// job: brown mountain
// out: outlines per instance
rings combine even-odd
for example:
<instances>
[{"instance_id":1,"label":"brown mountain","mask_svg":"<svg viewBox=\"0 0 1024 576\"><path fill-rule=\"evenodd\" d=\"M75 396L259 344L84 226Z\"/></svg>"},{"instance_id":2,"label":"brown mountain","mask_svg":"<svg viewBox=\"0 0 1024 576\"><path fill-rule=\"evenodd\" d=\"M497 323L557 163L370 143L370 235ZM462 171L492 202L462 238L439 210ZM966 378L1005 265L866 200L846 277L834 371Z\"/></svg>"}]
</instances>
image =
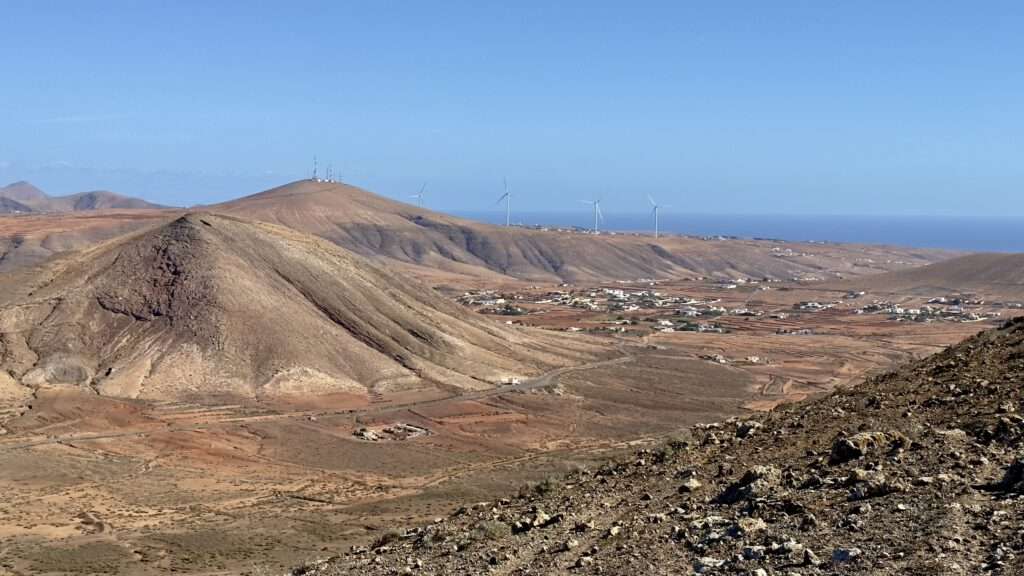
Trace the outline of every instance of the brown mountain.
<instances>
[{"instance_id":1,"label":"brown mountain","mask_svg":"<svg viewBox=\"0 0 1024 576\"><path fill-rule=\"evenodd\" d=\"M24 181L19 181L0 188L0 197L7 198L21 203L25 205L30 206L46 201L48 197L44 192L28 182Z\"/></svg>"},{"instance_id":2,"label":"brown mountain","mask_svg":"<svg viewBox=\"0 0 1024 576\"><path fill-rule=\"evenodd\" d=\"M757 575L772 574L893 576L912 575L1024 574L1024 419L1020 415L1024 405L1024 319L1016 319L934 356L828 396L755 415L683 430L668 444L565 477L554 477L502 499L466 505L451 515L418 527L394 527L362 546L293 570L294 576L368 576L409 573L443 576L482 574L704 574Z\"/></svg>"},{"instance_id":3,"label":"brown mountain","mask_svg":"<svg viewBox=\"0 0 1024 576\"><path fill-rule=\"evenodd\" d=\"M427 384L464 388L487 388L508 375L535 374L558 365L577 362L601 350L584 340L499 325L466 311L414 281L394 275L360 257L320 239L281 227L210 214L190 214L158 227L119 238L0 280L0 368L26 386L60 385L89 386L106 395L152 398L180 398L193 395L230 394L251 397L269 394L332 392L362 393Z\"/></svg>"},{"instance_id":4,"label":"brown mountain","mask_svg":"<svg viewBox=\"0 0 1024 576\"><path fill-rule=\"evenodd\" d=\"M846 284L852 289L862 289L880 293L885 292L914 293L926 296L940 296L952 293L979 293L993 298L1024 299L1024 254L1010 254L980 253L951 259L921 267L898 271L852 280Z\"/></svg>"},{"instance_id":5,"label":"brown mountain","mask_svg":"<svg viewBox=\"0 0 1024 576\"><path fill-rule=\"evenodd\" d=\"M13 214L32 212L32 208L16 200L4 197L0 197L0 213Z\"/></svg>"},{"instance_id":6,"label":"brown mountain","mask_svg":"<svg viewBox=\"0 0 1024 576\"><path fill-rule=\"evenodd\" d=\"M944 256L941 252L880 247L801 244L667 237L656 240L646 235L601 235L495 226L453 217L389 199L349 185L303 180L212 207L211 210L278 224L315 234L359 253L452 272L508 276L520 279L558 281L634 279L675 276L764 277L783 279L804 275L822 275L837 272L856 275L928 263Z\"/></svg>"},{"instance_id":7,"label":"brown mountain","mask_svg":"<svg viewBox=\"0 0 1024 576\"><path fill-rule=\"evenodd\" d=\"M163 208L163 206L140 199L126 196L107 191L90 191L57 198L53 198L55 205L59 206L58 210L62 209L68 211L79 211L109 209L152 209Z\"/></svg>"},{"instance_id":8,"label":"brown mountain","mask_svg":"<svg viewBox=\"0 0 1024 576\"><path fill-rule=\"evenodd\" d=\"M22 181L0 188L0 199L9 199L28 207L33 211L42 212L70 212L107 209L154 209L163 207L141 199L125 196L107 191L91 191L56 197L48 195L38 188L27 182Z\"/></svg>"},{"instance_id":9,"label":"brown mountain","mask_svg":"<svg viewBox=\"0 0 1024 576\"><path fill-rule=\"evenodd\" d=\"M175 211L136 210L108 211L110 210L67 213L29 213L0 219L0 274L8 273L42 262L56 254L69 251L84 249L123 234L131 233L147 227L167 222L181 212Z\"/></svg>"},{"instance_id":10,"label":"brown mountain","mask_svg":"<svg viewBox=\"0 0 1024 576\"><path fill-rule=\"evenodd\" d=\"M212 211L281 225L320 236L359 254L381 260L434 281L437 275L459 274L500 280L517 279L536 281L602 281L673 277L713 276L718 278L765 277L787 280L794 277L835 278L837 274L849 277L923 265L954 255L948 252L879 246L821 244L743 240L703 239L677 236L658 238L639 234L594 235L575 232L494 226L446 215L385 198L353 186L304 180L208 208ZM86 247L121 233L151 225L156 219L177 217L181 211L124 210L115 215L95 211L0 219L0 272L35 263L58 251Z\"/></svg>"}]
</instances>

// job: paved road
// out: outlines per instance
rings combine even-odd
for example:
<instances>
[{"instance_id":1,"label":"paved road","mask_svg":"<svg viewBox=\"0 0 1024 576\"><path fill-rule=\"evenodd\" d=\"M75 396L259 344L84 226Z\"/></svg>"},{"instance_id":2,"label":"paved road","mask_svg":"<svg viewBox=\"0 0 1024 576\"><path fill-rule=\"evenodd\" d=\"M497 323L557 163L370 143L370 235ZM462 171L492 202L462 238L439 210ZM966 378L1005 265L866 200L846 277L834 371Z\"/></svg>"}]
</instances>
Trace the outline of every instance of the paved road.
<instances>
[{"instance_id":1,"label":"paved road","mask_svg":"<svg viewBox=\"0 0 1024 576\"><path fill-rule=\"evenodd\" d=\"M628 363L635 360L635 356L623 350L623 356L612 359L594 362L581 365L554 369L534 378L526 379L518 384L508 385L441 398L421 401L338 411L325 411L321 412L309 411L265 414L222 419L215 422L150 429L142 431L130 431L95 434L69 435L51 437L23 443L15 443L16 439L0 444L0 453L46 445L81 442L132 437L143 437L153 433L165 434L169 432L193 432L230 422L261 421L295 418L324 417L342 415L373 415L431 406L453 401L477 400L511 392L520 392L543 388L553 385L558 377L569 373Z\"/></svg>"}]
</instances>

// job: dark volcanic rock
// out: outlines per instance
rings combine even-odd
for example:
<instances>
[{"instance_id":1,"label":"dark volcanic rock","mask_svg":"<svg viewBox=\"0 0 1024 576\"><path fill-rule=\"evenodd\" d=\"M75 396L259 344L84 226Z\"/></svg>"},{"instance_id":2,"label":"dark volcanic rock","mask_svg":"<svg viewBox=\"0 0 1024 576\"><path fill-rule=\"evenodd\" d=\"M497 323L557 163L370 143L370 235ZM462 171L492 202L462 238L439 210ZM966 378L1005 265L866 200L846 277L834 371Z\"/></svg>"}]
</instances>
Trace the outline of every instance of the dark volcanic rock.
<instances>
[{"instance_id":1,"label":"dark volcanic rock","mask_svg":"<svg viewBox=\"0 0 1024 576\"><path fill-rule=\"evenodd\" d=\"M902 450L909 446L910 442L904 435L898 432L862 432L847 438L838 438L833 445L830 458L830 464L838 464L861 458L870 452L878 451L885 452L892 452Z\"/></svg>"},{"instance_id":2,"label":"dark volcanic rock","mask_svg":"<svg viewBox=\"0 0 1024 576\"><path fill-rule=\"evenodd\" d=\"M747 471L739 480L731 485L718 497L717 501L726 504L732 504L744 500L765 498L773 494L779 487L781 483L781 472L775 466L757 466Z\"/></svg>"}]
</instances>

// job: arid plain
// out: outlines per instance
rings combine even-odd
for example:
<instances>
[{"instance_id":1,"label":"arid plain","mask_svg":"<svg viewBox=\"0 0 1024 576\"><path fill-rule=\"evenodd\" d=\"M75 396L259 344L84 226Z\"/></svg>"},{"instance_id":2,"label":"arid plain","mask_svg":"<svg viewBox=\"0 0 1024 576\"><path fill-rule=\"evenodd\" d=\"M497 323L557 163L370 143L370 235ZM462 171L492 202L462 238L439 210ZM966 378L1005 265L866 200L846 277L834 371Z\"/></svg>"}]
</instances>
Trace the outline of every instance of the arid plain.
<instances>
[{"instance_id":1,"label":"arid plain","mask_svg":"<svg viewBox=\"0 0 1024 576\"><path fill-rule=\"evenodd\" d=\"M3 373L0 377L0 488L0 568L14 574L278 573L295 564L376 539L393 529L443 516L466 502L488 499L673 435L688 425L756 411L853 384L905 360L926 356L1019 313L1024 288L989 277L962 290L933 279L957 276L941 267L958 254L890 247L635 235L590 235L574 231L506 229L469 222L388 200L353 187L304 181L182 217L185 211L152 209L13 216L0 220L5 240ZM293 349L279 343L300 330L318 340ZM248 341L265 345L259 359L237 353ZM196 354L172 357L166 351L187 348ZM233 372L206 372L213 365Z\"/></svg>"}]
</instances>

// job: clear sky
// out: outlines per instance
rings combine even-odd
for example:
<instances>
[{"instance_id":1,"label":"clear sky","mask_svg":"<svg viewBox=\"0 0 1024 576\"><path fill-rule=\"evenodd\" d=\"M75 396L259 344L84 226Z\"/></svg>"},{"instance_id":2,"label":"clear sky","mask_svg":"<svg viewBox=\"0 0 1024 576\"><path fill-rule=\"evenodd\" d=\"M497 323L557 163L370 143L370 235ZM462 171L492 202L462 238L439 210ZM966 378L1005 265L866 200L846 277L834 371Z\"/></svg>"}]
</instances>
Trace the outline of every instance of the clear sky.
<instances>
[{"instance_id":1,"label":"clear sky","mask_svg":"<svg viewBox=\"0 0 1024 576\"><path fill-rule=\"evenodd\" d=\"M105 188L179 206L223 200L308 175L313 154L342 171L347 181L403 199L428 181L428 206L446 209L491 209L506 175L523 210L578 210L580 198L603 197L606 211L642 211L647 193L678 210L697 212L1024 215L1024 4L1017 2L858 1L854 2L531 2L481 1L407 2L0 1L0 182L27 179L56 194Z\"/></svg>"}]
</instances>

